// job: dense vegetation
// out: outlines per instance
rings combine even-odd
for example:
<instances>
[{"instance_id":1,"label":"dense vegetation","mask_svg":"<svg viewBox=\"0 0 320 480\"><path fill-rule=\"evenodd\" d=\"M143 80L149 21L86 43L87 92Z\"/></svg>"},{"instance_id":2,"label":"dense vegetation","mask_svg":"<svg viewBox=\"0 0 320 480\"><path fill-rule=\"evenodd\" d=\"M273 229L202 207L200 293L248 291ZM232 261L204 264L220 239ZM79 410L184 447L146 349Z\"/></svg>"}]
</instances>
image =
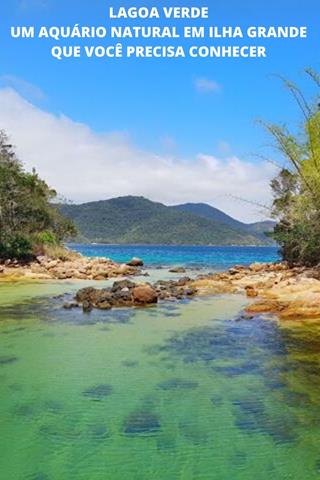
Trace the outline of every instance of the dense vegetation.
<instances>
[{"instance_id":1,"label":"dense vegetation","mask_svg":"<svg viewBox=\"0 0 320 480\"><path fill-rule=\"evenodd\" d=\"M153 202L142 197L127 196L103 201L86 203L81 205L61 205L61 212L67 217L73 220L82 236L79 240L110 243L161 244L228 245L260 245L268 242L267 238L248 231L240 221L239 225L231 226L213 218L205 218L205 215L194 214L179 207L169 207L159 203Z\"/></svg>"},{"instance_id":2,"label":"dense vegetation","mask_svg":"<svg viewBox=\"0 0 320 480\"><path fill-rule=\"evenodd\" d=\"M320 263L320 125L319 94L315 102L309 105L300 89L291 83L285 82L300 108L303 116L303 130L296 135L291 134L288 128L275 125L267 125L267 129L276 140L276 145L287 161L285 166L281 168L277 177L273 179L271 186L274 194L273 213L278 222L275 228L274 237L281 247L283 258L293 264L315 265ZM306 72L319 90L320 84L320 77L314 72L309 69Z\"/></svg>"},{"instance_id":3,"label":"dense vegetation","mask_svg":"<svg viewBox=\"0 0 320 480\"><path fill-rule=\"evenodd\" d=\"M235 229L240 231L244 231L259 237L265 244L267 242L267 238L265 234L272 232L276 222L270 220L262 221L249 224L244 223L239 221L235 219L218 209L207 204L201 203L187 203L185 204L177 205L173 208L177 209L187 211L194 214L229 226Z\"/></svg>"},{"instance_id":4,"label":"dense vegetation","mask_svg":"<svg viewBox=\"0 0 320 480\"><path fill-rule=\"evenodd\" d=\"M63 217L57 209L49 203L56 197L56 192L48 187L46 183L39 177L35 171L29 172L25 171L22 164L18 159L4 132L0 130L0 259L20 259L27 258L35 254L43 253L48 246L54 247L59 245L63 239L75 234L75 229L71 221Z\"/></svg>"}]
</instances>

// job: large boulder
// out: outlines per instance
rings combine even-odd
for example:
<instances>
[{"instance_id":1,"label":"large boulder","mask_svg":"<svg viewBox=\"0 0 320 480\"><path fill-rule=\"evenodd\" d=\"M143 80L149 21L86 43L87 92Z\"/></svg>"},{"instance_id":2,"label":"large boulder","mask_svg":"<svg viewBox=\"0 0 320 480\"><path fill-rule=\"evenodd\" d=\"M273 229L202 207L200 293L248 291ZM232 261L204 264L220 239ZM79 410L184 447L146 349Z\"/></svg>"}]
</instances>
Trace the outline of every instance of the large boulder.
<instances>
[{"instance_id":1,"label":"large boulder","mask_svg":"<svg viewBox=\"0 0 320 480\"><path fill-rule=\"evenodd\" d=\"M142 284L133 288L132 293L132 299L134 304L144 305L147 304L153 304L157 303L158 299L158 295L155 289L151 286L147 284Z\"/></svg>"},{"instance_id":2,"label":"large boulder","mask_svg":"<svg viewBox=\"0 0 320 480\"><path fill-rule=\"evenodd\" d=\"M128 266L136 267L143 266L144 264L144 263L140 258L134 257L128 262L127 263Z\"/></svg>"},{"instance_id":3,"label":"large boulder","mask_svg":"<svg viewBox=\"0 0 320 480\"><path fill-rule=\"evenodd\" d=\"M112 272L113 275L128 275L133 274L132 267L126 264L121 264L113 269Z\"/></svg>"},{"instance_id":4,"label":"large boulder","mask_svg":"<svg viewBox=\"0 0 320 480\"><path fill-rule=\"evenodd\" d=\"M81 303L85 301L90 301L91 303L96 294L97 291L98 290L92 287L86 287L79 290L76 295L76 300Z\"/></svg>"},{"instance_id":5,"label":"large boulder","mask_svg":"<svg viewBox=\"0 0 320 480\"><path fill-rule=\"evenodd\" d=\"M115 292L123 290L124 288L133 289L136 285L135 283L127 279L123 279L125 280L115 281L113 284L113 285L111 289L112 292Z\"/></svg>"}]
</instances>

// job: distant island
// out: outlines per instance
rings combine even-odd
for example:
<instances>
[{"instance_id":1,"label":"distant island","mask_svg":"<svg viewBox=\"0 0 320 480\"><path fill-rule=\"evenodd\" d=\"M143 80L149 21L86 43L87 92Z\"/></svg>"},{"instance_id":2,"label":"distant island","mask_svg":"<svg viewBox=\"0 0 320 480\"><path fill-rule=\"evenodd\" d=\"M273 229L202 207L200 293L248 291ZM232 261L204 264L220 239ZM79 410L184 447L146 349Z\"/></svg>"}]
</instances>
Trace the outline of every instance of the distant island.
<instances>
[{"instance_id":1,"label":"distant island","mask_svg":"<svg viewBox=\"0 0 320 480\"><path fill-rule=\"evenodd\" d=\"M167 206L139 196L125 196L116 198L80 204L64 204L59 207L62 214L73 221L79 232L77 242L89 242L119 244L213 245L237 245L241 246L250 245L272 245L273 241L266 234L272 231L275 223L271 221L260 222L249 224L243 223L231 217L220 210L209 205L201 203L189 203L173 206Z\"/></svg>"}]
</instances>

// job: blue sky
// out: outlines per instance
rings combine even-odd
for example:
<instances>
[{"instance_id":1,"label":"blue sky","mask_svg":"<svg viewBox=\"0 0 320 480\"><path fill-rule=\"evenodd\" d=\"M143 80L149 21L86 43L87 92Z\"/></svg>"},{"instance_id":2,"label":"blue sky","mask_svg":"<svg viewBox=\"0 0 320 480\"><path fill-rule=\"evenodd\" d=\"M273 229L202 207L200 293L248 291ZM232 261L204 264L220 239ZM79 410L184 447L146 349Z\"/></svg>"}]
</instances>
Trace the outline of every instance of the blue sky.
<instances>
[{"instance_id":1,"label":"blue sky","mask_svg":"<svg viewBox=\"0 0 320 480\"><path fill-rule=\"evenodd\" d=\"M299 83L307 93L312 93L311 85L302 73L305 66L319 67L319 45L320 39L319 10L318 1L276 0L265 1L241 0L197 2L175 1L174 5L208 5L211 25L247 26L252 25L304 25L308 27L308 39L250 40L254 43L268 46L268 59L133 59L78 59L58 61L50 56L49 47L57 42L53 40L30 40L10 39L10 25L89 25L103 25L108 22L107 10L110 5L117 7L135 5L127 2L96 0L11 0L2 4L0 36L0 44L6 46L0 50L0 76L2 88L11 87L40 111L58 117L62 114L73 121L88 126L96 135L118 131L139 150L157 155L172 155L191 163L199 153L222 159L232 155L244 161L259 162L252 154L261 153L269 141L260 127L254 122L258 118L295 125L299 118L296 107L274 74L281 74ZM220 85L218 89L198 89L198 80ZM205 24L205 22L175 20L175 25ZM140 20L125 23L140 25L148 23ZM157 2L156 6L173 5L171 2ZM16 128L11 118L10 123L13 136ZM86 40L91 43L106 43L100 40ZM139 5L152 6L152 1ZM26 148L21 152L30 155ZM233 43L226 39L224 43Z\"/></svg>"}]
</instances>

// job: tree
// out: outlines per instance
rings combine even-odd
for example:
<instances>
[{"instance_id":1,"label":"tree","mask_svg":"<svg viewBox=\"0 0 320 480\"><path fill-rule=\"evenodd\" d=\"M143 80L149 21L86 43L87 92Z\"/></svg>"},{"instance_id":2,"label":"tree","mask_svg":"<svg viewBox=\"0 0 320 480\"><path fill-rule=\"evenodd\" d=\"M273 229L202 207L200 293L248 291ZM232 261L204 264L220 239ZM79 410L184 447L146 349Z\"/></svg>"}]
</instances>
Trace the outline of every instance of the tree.
<instances>
[{"instance_id":1,"label":"tree","mask_svg":"<svg viewBox=\"0 0 320 480\"><path fill-rule=\"evenodd\" d=\"M38 175L34 169L31 173L25 171L4 131L0 131L0 258L20 258L32 255L33 249L48 242L59 244L64 239L75 234L75 228L71 222L63 217L52 203L57 193L47 185Z\"/></svg>"},{"instance_id":2,"label":"tree","mask_svg":"<svg viewBox=\"0 0 320 480\"><path fill-rule=\"evenodd\" d=\"M316 101L311 103L307 101L299 88L290 82L284 80L285 84L298 104L303 117L303 130L297 135L293 135L286 127L270 124L265 125L268 131L276 141L276 146L287 161L287 166L281 169L279 175L270 182L274 197L272 209L273 216L278 219L273 236L280 245L283 258L291 263L296 263L308 265L314 265L320 263L320 128L319 93L318 91ZM319 91L320 83L319 76L309 68L305 71L313 81Z\"/></svg>"}]
</instances>

